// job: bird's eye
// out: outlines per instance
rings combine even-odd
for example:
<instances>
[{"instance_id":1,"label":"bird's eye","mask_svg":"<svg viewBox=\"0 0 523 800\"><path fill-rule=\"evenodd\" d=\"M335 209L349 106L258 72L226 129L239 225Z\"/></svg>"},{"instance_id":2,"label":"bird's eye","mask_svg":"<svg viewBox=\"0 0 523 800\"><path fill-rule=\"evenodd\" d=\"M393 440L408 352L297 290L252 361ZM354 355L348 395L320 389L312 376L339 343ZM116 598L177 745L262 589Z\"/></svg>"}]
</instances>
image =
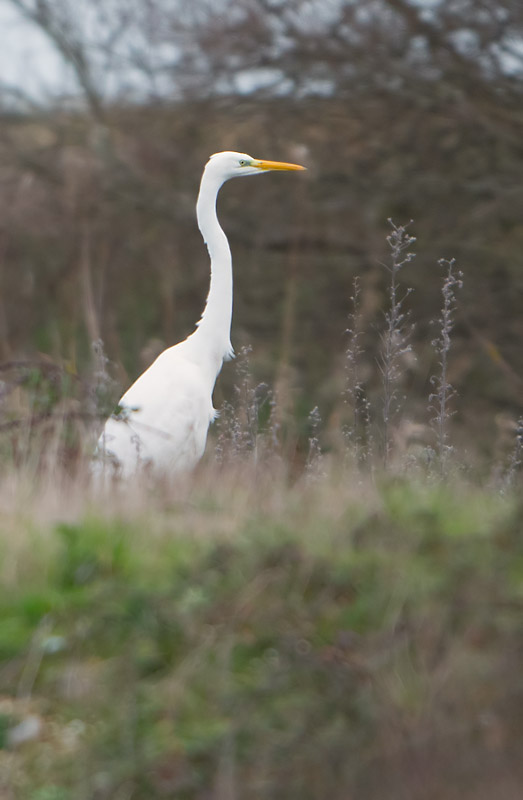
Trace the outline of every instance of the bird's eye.
<instances>
[{"instance_id":1,"label":"bird's eye","mask_svg":"<svg viewBox=\"0 0 523 800\"><path fill-rule=\"evenodd\" d=\"M239 161L239 165L242 167L247 165L248 161L244 159L240 159Z\"/></svg>"}]
</instances>

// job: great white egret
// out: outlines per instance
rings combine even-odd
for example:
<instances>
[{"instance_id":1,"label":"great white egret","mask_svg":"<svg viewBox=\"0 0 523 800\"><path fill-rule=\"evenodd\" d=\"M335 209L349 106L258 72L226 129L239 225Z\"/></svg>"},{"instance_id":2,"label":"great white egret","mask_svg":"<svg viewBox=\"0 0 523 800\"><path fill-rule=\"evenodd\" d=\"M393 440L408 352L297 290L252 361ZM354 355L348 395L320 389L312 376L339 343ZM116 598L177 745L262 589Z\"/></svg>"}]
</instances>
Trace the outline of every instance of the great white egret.
<instances>
[{"instance_id":1,"label":"great white egret","mask_svg":"<svg viewBox=\"0 0 523 800\"><path fill-rule=\"evenodd\" d=\"M274 170L302 170L306 168L296 164L256 159L244 153L227 151L212 155L203 172L196 208L198 225L210 255L210 287L204 311L195 331L183 341L163 351L152 364L132 385L120 399L117 412L108 419L98 442L96 472L102 467L113 465L116 473L125 477L148 465L154 469L169 474L191 469L204 453L209 424L216 415L211 401L215 382L224 360L234 357L230 336L232 312L232 259L227 237L220 226L216 213L216 199L220 188L227 179L258 174Z\"/></svg>"}]
</instances>

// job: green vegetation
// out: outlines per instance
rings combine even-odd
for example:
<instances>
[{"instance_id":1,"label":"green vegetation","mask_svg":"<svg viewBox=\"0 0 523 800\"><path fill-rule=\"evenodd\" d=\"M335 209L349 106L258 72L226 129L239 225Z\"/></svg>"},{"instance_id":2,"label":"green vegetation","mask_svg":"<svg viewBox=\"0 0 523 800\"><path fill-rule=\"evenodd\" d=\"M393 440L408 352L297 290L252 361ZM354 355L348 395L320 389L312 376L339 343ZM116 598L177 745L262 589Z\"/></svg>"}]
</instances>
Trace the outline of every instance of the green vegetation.
<instances>
[{"instance_id":1,"label":"green vegetation","mask_svg":"<svg viewBox=\"0 0 523 800\"><path fill-rule=\"evenodd\" d=\"M198 475L173 489L116 491L103 502L72 486L39 496L19 485L2 521L0 604L0 795L19 800L194 798L466 798L489 797L502 774L504 798L516 798L523 760L523 685L520 668L523 567L522 508L515 498L475 489L457 480L454 487L389 478L378 486L359 476L340 473L290 484L281 474L234 472L204 464Z\"/></svg>"}]
</instances>

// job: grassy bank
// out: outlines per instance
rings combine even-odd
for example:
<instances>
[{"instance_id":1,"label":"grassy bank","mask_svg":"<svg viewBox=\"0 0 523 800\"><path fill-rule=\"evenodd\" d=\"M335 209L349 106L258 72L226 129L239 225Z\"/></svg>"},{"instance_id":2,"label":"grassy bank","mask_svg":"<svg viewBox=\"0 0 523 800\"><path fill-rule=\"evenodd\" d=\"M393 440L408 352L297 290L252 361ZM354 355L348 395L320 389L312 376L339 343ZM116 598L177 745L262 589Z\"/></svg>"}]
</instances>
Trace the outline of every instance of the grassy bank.
<instances>
[{"instance_id":1,"label":"grassy bank","mask_svg":"<svg viewBox=\"0 0 523 800\"><path fill-rule=\"evenodd\" d=\"M0 548L0 746L0 797L18 800L88 800L106 798L340 798L491 798L517 798L523 775L523 681L521 674L523 571L522 512L516 498L455 483L444 486L389 479L381 483L341 474L291 484L280 474L204 470L174 490L126 491L101 499L55 481L40 494L20 481L4 487Z\"/></svg>"}]
</instances>

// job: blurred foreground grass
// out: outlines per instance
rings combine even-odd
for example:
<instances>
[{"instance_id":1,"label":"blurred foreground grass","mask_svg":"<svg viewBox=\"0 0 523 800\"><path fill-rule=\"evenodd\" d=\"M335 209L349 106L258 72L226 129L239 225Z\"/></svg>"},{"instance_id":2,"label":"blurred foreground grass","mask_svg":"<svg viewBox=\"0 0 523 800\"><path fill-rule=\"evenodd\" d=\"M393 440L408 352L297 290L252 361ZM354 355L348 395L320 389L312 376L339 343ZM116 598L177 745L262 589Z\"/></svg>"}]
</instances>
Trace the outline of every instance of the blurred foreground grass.
<instances>
[{"instance_id":1,"label":"blurred foreground grass","mask_svg":"<svg viewBox=\"0 0 523 800\"><path fill-rule=\"evenodd\" d=\"M523 542L520 500L455 482L442 486L397 479L378 482L341 473L291 484L279 473L206 469L174 488L115 490L109 498L91 497L83 489L53 481L37 490L21 481L3 485L0 551L0 797L4 800L146 800L158 798L385 799L520 798L523 781Z\"/></svg>"}]
</instances>

